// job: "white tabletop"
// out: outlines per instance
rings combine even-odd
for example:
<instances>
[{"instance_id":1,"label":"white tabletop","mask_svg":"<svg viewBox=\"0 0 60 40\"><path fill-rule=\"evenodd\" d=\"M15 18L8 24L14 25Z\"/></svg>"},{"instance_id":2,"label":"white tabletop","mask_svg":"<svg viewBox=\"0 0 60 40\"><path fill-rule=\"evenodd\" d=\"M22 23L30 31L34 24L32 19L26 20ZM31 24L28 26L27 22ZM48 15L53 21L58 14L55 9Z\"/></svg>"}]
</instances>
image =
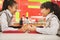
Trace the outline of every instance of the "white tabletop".
<instances>
[{"instance_id":1,"label":"white tabletop","mask_svg":"<svg viewBox=\"0 0 60 40\"><path fill-rule=\"evenodd\" d=\"M59 37L55 35L48 35L38 34L34 34L22 33L0 33L0 40L60 40L60 37Z\"/></svg>"}]
</instances>

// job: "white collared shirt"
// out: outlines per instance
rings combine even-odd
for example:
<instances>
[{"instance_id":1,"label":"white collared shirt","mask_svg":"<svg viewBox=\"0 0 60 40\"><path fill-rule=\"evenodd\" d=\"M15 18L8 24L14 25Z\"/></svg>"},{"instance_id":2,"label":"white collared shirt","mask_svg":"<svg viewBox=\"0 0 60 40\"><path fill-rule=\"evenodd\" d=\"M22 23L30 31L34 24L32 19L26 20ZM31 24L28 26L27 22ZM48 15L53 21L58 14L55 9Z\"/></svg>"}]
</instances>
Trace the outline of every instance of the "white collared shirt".
<instances>
[{"instance_id":1,"label":"white collared shirt","mask_svg":"<svg viewBox=\"0 0 60 40\"><path fill-rule=\"evenodd\" d=\"M10 27L8 27L7 17L5 13L2 13L1 18L1 27L2 31L11 30L18 30ZM11 12L7 9L8 10L3 10L6 11L9 15L11 18L12 16Z\"/></svg>"},{"instance_id":2,"label":"white collared shirt","mask_svg":"<svg viewBox=\"0 0 60 40\"><path fill-rule=\"evenodd\" d=\"M49 26L51 27L43 28L36 28L36 31L43 34L49 34L56 35L58 31L59 25L59 21L57 17L57 16L52 13L51 13L47 15L46 20L49 20L47 19L51 17L53 18L51 18L50 25ZM45 24L48 25L48 24L49 23ZM51 16L56 16L54 17Z\"/></svg>"}]
</instances>

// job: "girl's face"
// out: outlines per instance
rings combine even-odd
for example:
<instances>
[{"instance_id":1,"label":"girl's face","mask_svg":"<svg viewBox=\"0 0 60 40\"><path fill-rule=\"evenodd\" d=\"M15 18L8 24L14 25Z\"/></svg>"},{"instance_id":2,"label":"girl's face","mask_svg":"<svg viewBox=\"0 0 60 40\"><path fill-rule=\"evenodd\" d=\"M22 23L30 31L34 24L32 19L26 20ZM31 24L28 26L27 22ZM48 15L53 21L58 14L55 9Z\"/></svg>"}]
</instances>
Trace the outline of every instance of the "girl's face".
<instances>
[{"instance_id":1,"label":"girl's face","mask_svg":"<svg viewBox=\"0 0 60 40\"><path fill-rule=\"evenodd\" d=\"M17 4L12 5L14 6L9 6L9 10L10 10L12 14L16 14L15 13L17 10Z\"/></svg>"},{"instance_id":2,"label":"girl's face","mask_svg":"<svg viewBox=\"0 0 60 40\"><path fill-rule=\"evenodd\" d=\"M50 11L49 7L48 9L44 8L41 9L42 16L46 17L49 13Z\"/></svg>"}]
</instances>

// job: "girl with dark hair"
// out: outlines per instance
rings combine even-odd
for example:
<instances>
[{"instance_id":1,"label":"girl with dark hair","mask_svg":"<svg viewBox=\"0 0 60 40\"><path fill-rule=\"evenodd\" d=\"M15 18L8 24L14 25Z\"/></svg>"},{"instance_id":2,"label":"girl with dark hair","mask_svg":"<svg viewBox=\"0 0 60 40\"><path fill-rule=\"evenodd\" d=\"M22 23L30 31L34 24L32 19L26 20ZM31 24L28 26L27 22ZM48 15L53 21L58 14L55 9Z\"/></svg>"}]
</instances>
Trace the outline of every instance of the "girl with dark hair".
<instances>
[{"instance_id":1,"label":"girl with dark hair","mask_svg":"<svg viewBox=\"0 0 60 40\"><path fill-rule=\"evenodd\" d=\"M1 17L1 21L0 19L1 25L1 29L2 31L9 30L17 30L19 29L15 29L7 26L11 26L10 23L11 25L11 20L17 9L17 5L16 1L12 0L4 0L2 10L1 14L2 13L0 17Z\"/></svg>"},{"instance_id":2,"label":"girl with dark hair","mask_svg":"<svg viewBox=\"0 0 60 40\"><path fill-rule=\"evenodd\" d=\"M13 16L17 10L17 5L16 1L12 0L4 0L2 9L1 16L0 14L1 20L0 19L1 23L1 29L2 31L11 30L18 30L22 32L24 32L28 29L26 27L22 27L21 25L20 29L18 29L12 28L15 26L10 24L13 23L11 21L13 17Z\"/></svg>"},{"instance_id":3,"label":"girl with dark hair","mask_svg":"<svg viewBox=\"0 0 60 40\"><path fill-rule=\"evenodd\" d=\"M42 16L46 17L46 27L41 28L39 27L35 27L35 26L31 28L30 26L29 30L32 31L36 31L43 34L49 34L56 35L58 31L59 27L59 23L60 17L59 18L60 14L60 9L58 5L52 2L46 2L42 4L40 8L41 8L41 10Z\"/></svg>"}]
</instances>

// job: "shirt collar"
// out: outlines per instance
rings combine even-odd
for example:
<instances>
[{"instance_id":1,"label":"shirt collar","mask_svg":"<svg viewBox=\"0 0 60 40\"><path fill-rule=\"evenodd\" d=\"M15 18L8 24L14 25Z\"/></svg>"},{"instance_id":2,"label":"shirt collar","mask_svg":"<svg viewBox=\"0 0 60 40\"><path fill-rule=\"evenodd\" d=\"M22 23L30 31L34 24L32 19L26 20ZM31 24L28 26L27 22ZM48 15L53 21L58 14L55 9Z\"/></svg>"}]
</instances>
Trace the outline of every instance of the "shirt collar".
<instances>
[{"instance_id":1,"label":"shirt collar","mask_svg":"<svg viewBox=\"0 0 60 40\"><path fill-rule=\"evenodd\" d=\"M11 12L7 9L6 11L10 16L11 18L12 16Z\"/></svg>"},{"instance_id":2,"label":"shirt collar","mask_svg":"<svg viewBox=\"0 0 60 40\"><path fill-rule=\"evenodd\" d=\"M51 17L51 15L54 13L50 13L46 16L46 20Z\"/></svg>"}]
</instances>

